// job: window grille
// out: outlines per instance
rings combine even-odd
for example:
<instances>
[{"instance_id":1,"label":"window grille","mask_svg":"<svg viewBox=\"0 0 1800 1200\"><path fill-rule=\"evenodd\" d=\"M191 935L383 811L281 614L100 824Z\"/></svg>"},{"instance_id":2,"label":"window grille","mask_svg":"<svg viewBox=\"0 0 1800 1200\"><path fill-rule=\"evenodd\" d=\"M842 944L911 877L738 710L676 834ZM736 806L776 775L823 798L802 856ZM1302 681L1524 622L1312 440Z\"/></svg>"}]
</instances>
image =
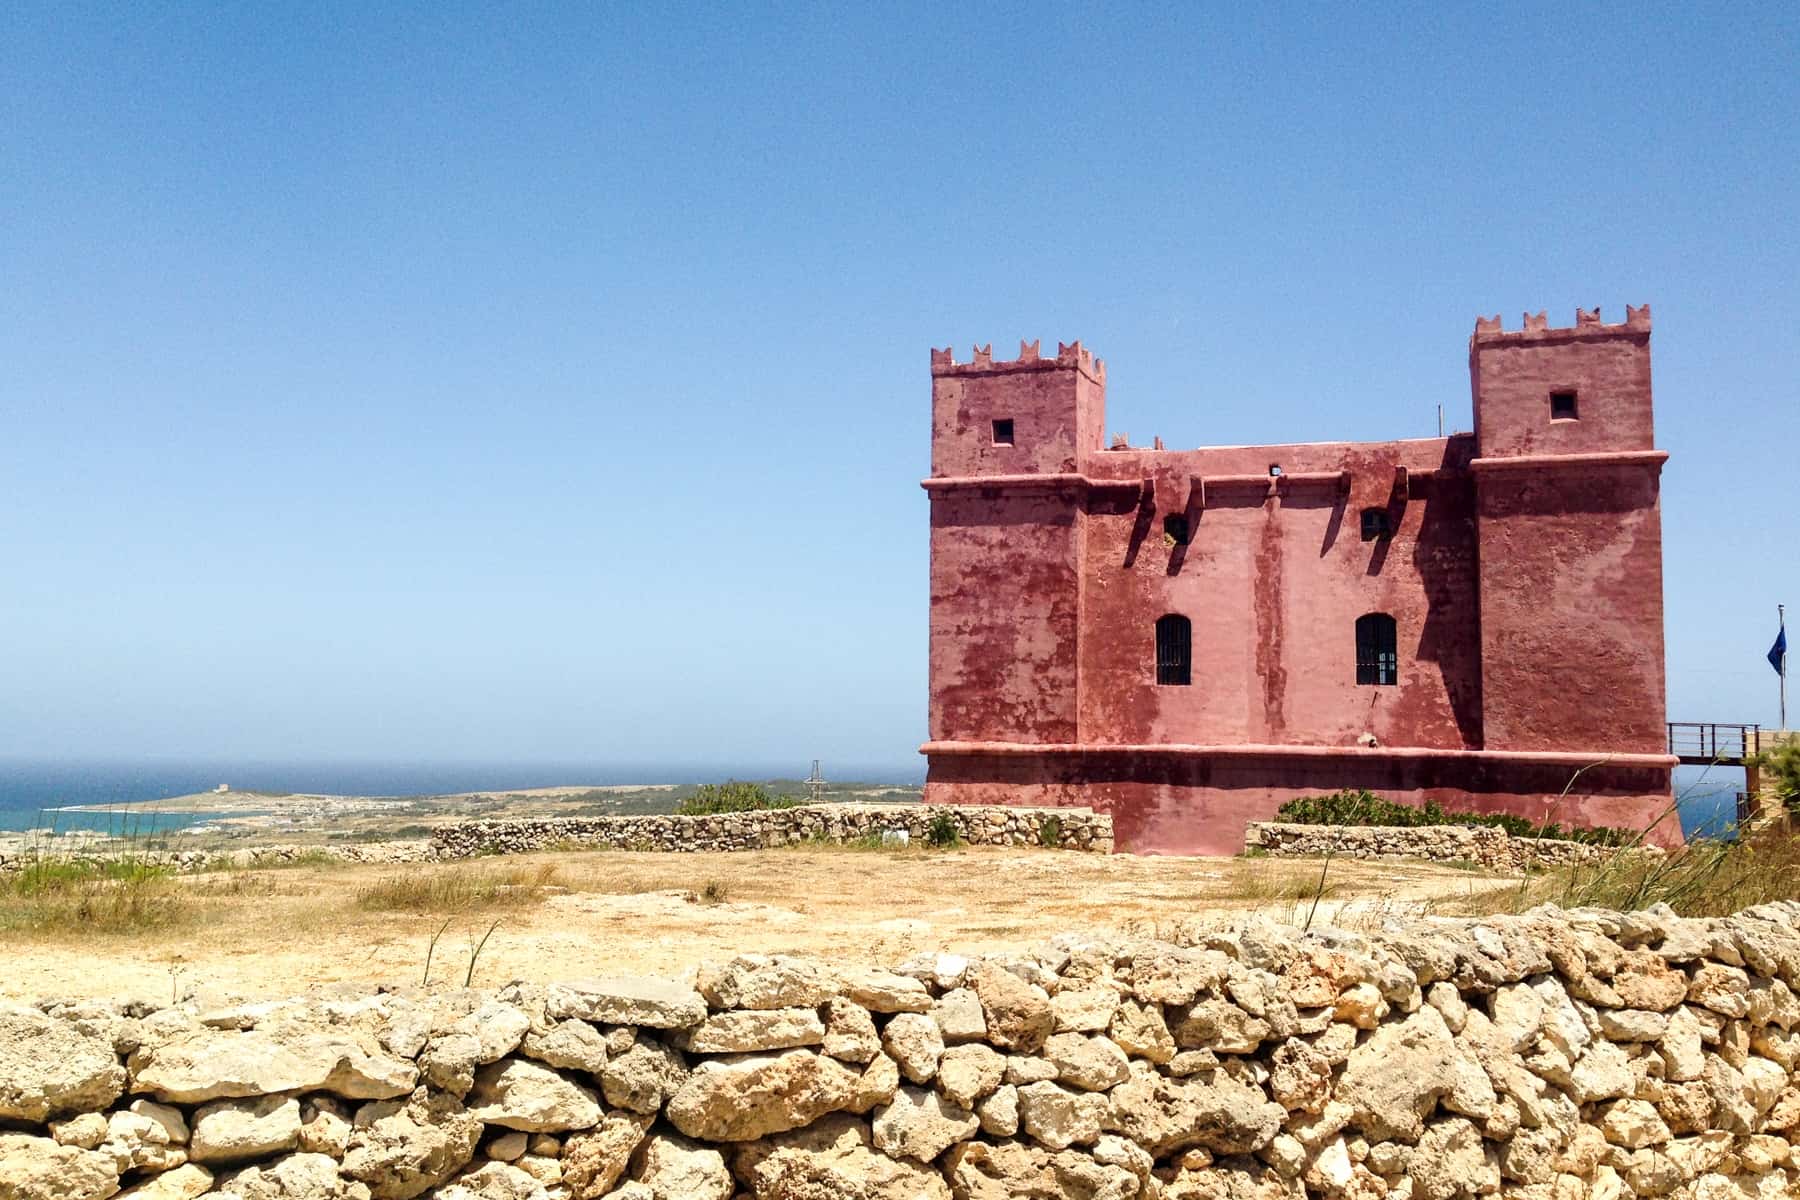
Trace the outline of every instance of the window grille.
<instances>
[{"instance_id":1,"label":"window grille","mask_svg":"<svg viewBox=\"0 0 1800 1200\"><path fill-rule=\"evenodd\" d=\"M1356 650L1356 681L1358 685L1396 685L1398 681L1397 628L1394 617L1381 613L1370 613L1358 618L1355 624Z\"/></svg>"},{"instance_id":2,"label":"window grille","mask_svg":"<svg viewBox=\"0 0 1800 1200\"><path fill-rule=\"evenodd\" d=\"M1183 615L1167 614L1158 619L1155 628L1157 684L1163 685L1189 686L1191 678L1191 621Z\"/></svg>"}]
</instances>

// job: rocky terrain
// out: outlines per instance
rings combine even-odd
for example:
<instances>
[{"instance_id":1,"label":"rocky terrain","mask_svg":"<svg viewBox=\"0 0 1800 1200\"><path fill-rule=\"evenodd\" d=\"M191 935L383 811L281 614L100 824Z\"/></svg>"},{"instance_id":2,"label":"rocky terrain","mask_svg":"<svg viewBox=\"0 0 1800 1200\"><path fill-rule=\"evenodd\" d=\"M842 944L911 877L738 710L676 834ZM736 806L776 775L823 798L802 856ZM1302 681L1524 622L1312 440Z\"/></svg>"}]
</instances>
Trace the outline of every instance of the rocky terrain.
<instances>
[{"instance_id":1,"label":"rocky terrain","mask_svg":"<svg viewBox=\"0 0 1800 1200\"><path fill-rule=\"evenodd\" d=\"M888 968L786 956L743 956L678 979L612 978L478 990L341 994L221 1006L52 999L0 1011L0 1195L5 1200L197 1199L444 1200L875 1200L1379 1198L1437 1200L1482 1196L1770 1200L1794 1194L1800 1110L1800 904L1785 902L1718 919L1682 920L1669 911L1535 910L1520 917L1392 922L1378 932L1310 931L1269 922L1159 941L1061 936L1033 953L975 959L930 953Z\"/></svg>"}]
</instances>

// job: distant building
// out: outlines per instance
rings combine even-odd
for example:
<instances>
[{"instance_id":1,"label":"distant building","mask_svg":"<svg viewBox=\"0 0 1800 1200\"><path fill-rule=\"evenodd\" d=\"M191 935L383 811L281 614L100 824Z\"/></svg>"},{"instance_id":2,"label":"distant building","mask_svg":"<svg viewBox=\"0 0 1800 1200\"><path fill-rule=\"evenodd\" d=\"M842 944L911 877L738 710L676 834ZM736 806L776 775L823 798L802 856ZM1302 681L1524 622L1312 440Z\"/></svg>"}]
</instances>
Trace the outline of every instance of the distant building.
<instances>
[{"instance_id":1,"label":"distant building","mask_svg":"<svg viewBox=\"0 0 1800 1200\"><path fill-rule=\"evenodd\" d=\"M927 801L1087 805L1112 813L1119 847L1142 852L1237 852L1245 825L1292 797L1361 786L1396 800L1652 830L1656 841L1678 842L1666 735L1659 477L1666 454L1653 446L1649 309L1646 305L1612 326L1582 310L1573 328L1551 329L1542 313L1507 333L1498 318L1479 320L1468 348L1476 431L1429 439L1170 450L1105 444L1105 366L1077 342L1047 359L1032 342L1011 362L932 351L930 694Z\"/></svg>"}]
</instances>

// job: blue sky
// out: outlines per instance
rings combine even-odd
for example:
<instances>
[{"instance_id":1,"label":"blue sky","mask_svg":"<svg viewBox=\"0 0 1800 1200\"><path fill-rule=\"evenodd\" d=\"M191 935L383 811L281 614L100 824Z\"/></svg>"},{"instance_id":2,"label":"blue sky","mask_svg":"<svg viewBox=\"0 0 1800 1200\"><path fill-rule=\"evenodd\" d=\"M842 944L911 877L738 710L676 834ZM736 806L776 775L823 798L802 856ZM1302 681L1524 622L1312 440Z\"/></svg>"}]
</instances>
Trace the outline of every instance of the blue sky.
<instances>
[{"instance_id":1,"label":"blue sky","mask_svg":"<svg viewBox=\"0 0 1800 1200\"><path fill-rule=\"evenodd\" d=\"M1466 341L1476 316L1654 307L1658 442L1672 452L1664 489L1671 717L1775 722L1774 604L1800 601L1794 437L1800 418L1800 9L1792 5L1064 8L295 6L294 10L7 5L0 23L0 755L625 762L916 764L924 711L929 346L1081 338L1109 361L1109 428L1178 445L1415 436L1469 424Z\"/></svg>"}]
</instances>

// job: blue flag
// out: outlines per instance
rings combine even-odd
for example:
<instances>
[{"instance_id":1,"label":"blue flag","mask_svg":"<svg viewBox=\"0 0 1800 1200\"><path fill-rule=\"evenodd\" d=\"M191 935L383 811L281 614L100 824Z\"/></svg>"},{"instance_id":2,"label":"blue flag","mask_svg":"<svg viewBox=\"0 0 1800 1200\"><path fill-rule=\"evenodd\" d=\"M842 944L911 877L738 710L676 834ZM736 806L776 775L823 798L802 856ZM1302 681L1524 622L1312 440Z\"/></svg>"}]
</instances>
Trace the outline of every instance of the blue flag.
<instances>
[{"instance_id":1,"label":"blue flag","mask_svg":"<svg viewBox=\"0 0 1800 1200\"><path fill-rule=\"evenodd\" d=\"M1783 625L1767 657L1771 665L1778 673L1785 677L1785 660L1787 649L1785 630Z\"/></svg>"}]
</instances>

